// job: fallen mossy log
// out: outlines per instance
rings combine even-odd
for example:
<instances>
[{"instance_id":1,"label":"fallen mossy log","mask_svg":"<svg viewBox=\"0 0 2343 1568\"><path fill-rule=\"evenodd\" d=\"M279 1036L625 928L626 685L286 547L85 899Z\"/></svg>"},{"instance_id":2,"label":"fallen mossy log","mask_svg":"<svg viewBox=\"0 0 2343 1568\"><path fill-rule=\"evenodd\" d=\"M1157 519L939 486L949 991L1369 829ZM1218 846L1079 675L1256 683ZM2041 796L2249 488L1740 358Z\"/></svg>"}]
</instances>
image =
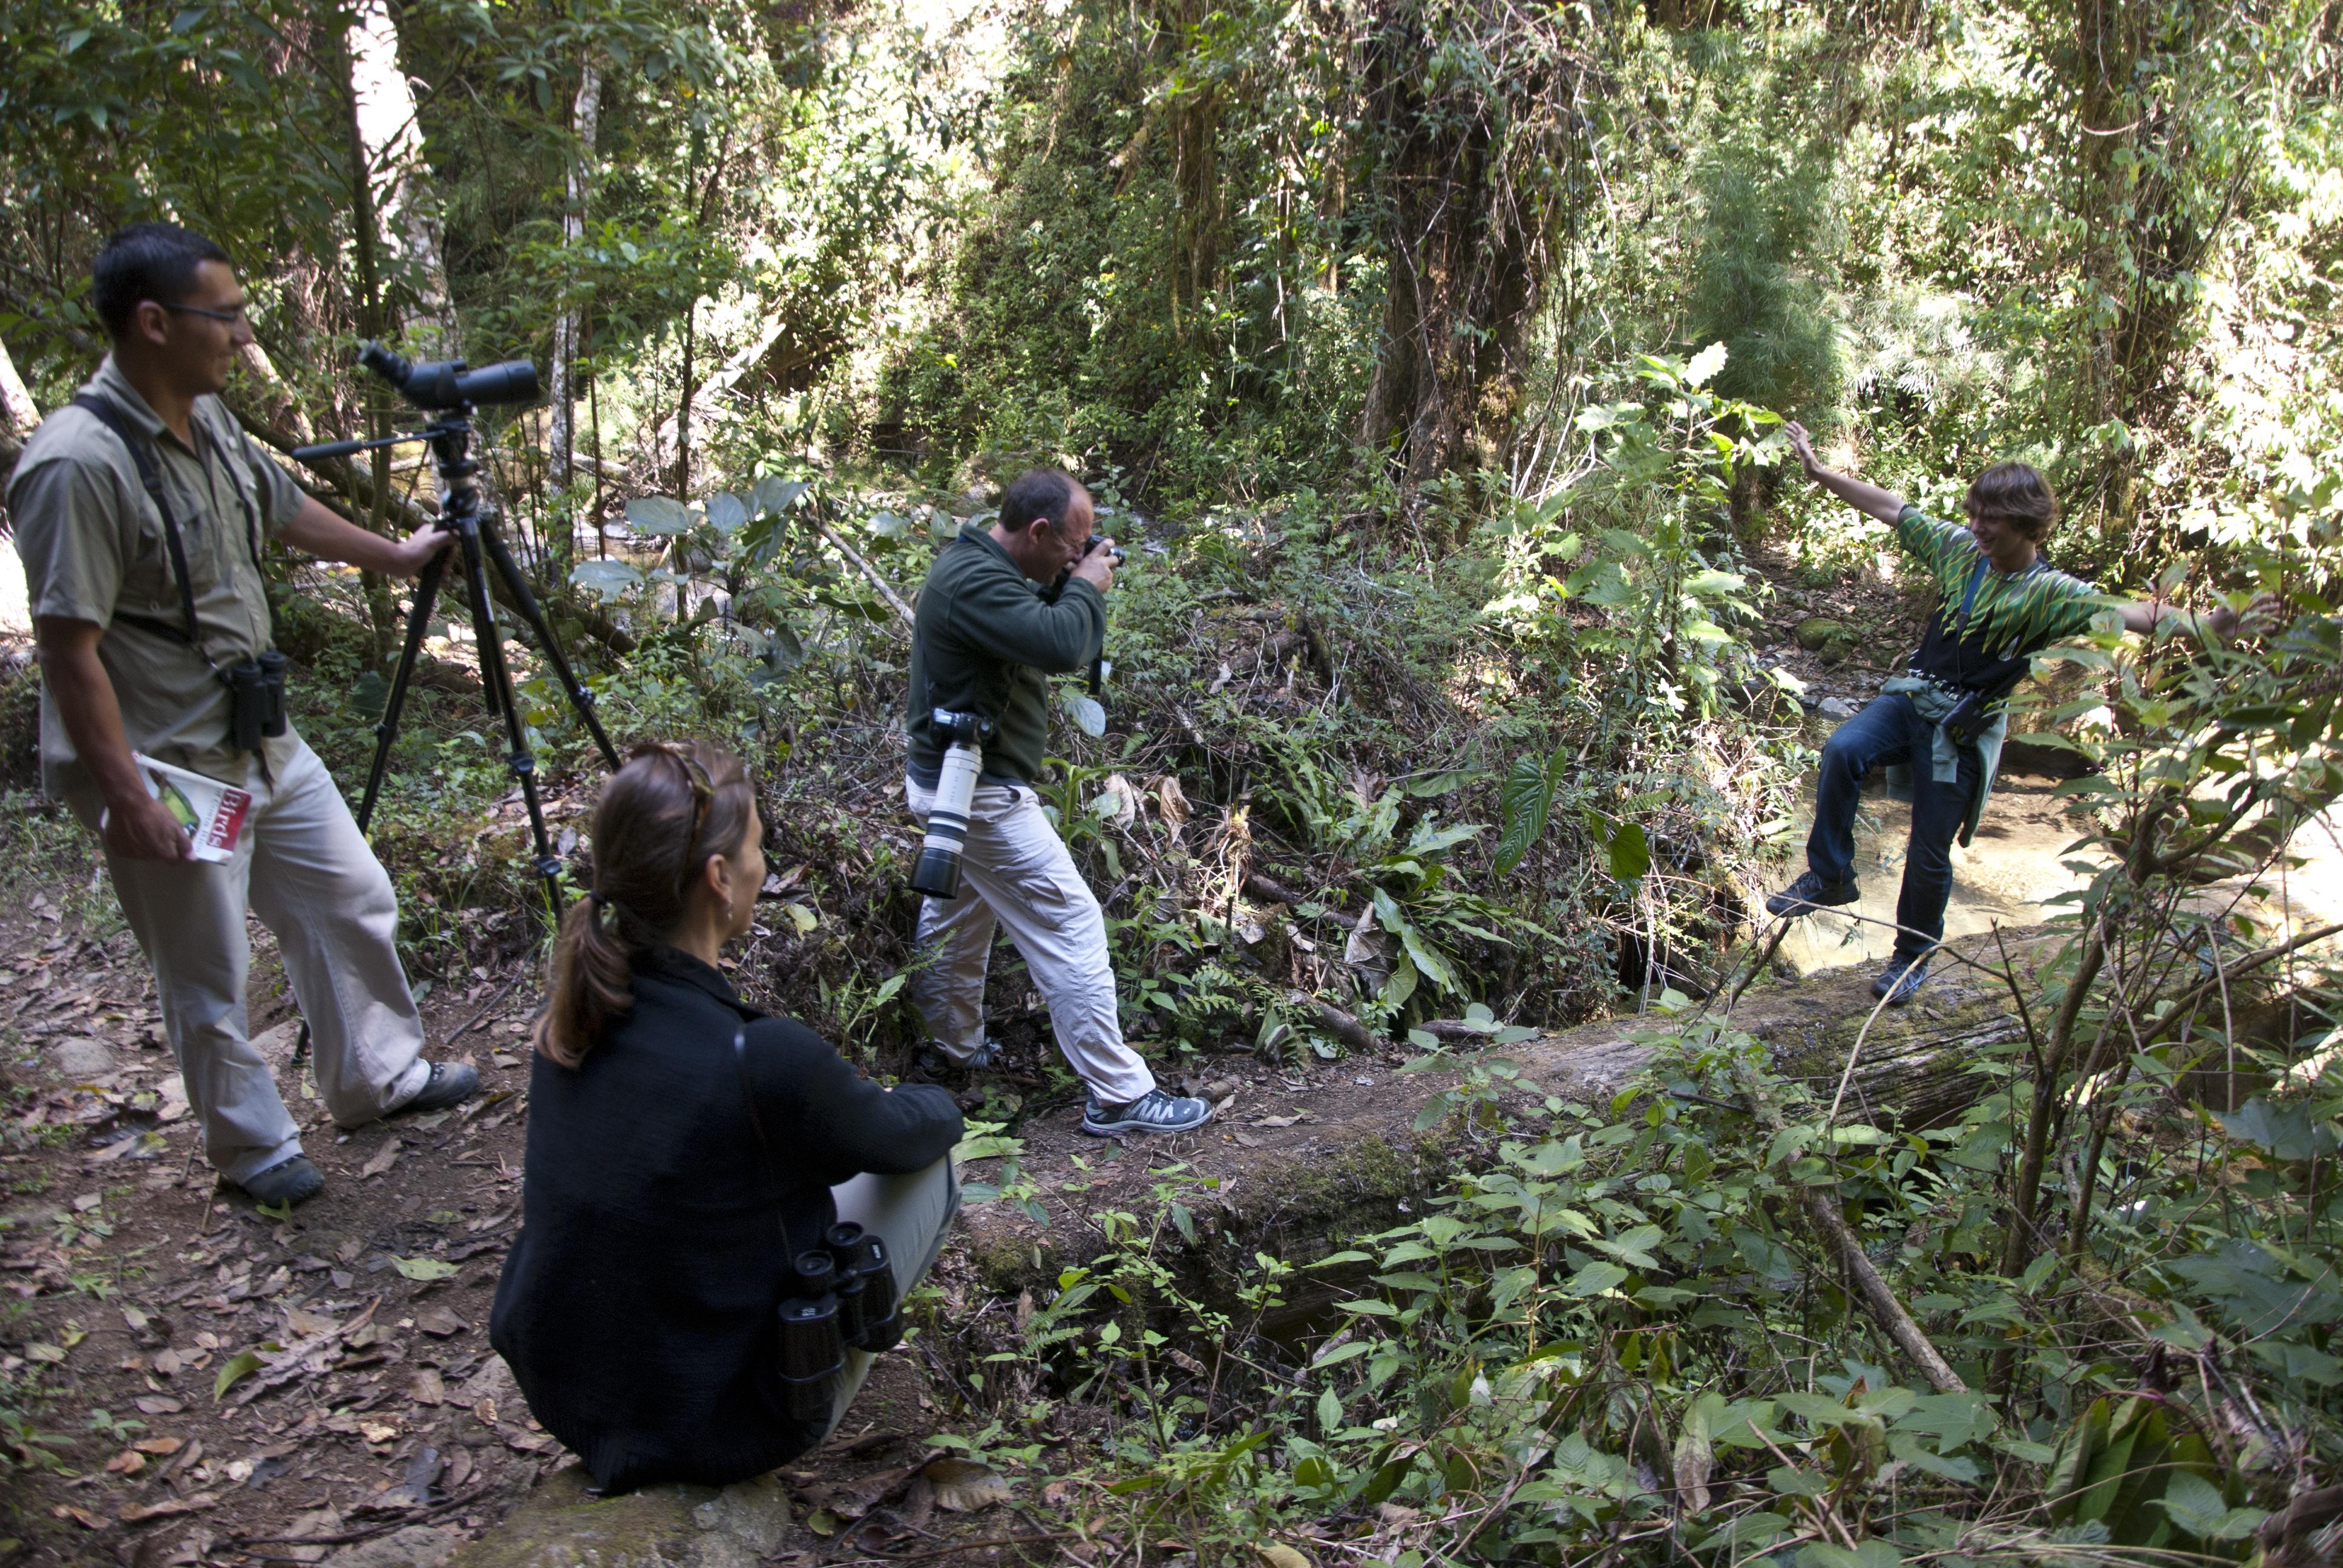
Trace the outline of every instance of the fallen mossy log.
<instances>
[{"instance_id":1,"label":"fallen mossy log","mask_svg":"<svg viewBox=\"0 0 2343 1568\"><path fill-rule=\"evenodd\" d=\"M1194 1136L1132 1149L1140 1157L1085 1170L1040 1155L1026 1164L1047 1223L1002 1202L965 1210L960 1259L986 1288L1012 1300L1024 1289L1047 1301L1061 1269L1088 1263L1102 1248L1089 1216L1102 1210L1146 1210L1164 1168L1179 1161L1197 1234L1192 1244L1167 1239L1202 1290L1213 1291L1214 1260L1248 1261L1256 1251L1300 1266L1388 1226L1437 1191L1471 1151L1470 1135L1453 1125L1416 1126L1433 1097L1457 1082L1454 1070L1391 1075L1392 1058L1350 1057L1325 1075L1305 1119L1277 1126L1243 1107ZM1730 1011L1731 1023L1770 1049L1776 1070L1829 1105L1845 1084L1839 1119L1913 1129L1944 1125L2025 1068L2024 1018L1999 970L2006 963L2031 996L2036 967L2055 955L2061 938L2037 930L1953 943L1912 1005L1877 1008L1868 969L1835 971L1749 990ZM1455 1067L1502 1057L1519 1070L1504 1100L1512 1110L1530 1111L1550 1095L1586 1105L1607 1102L1651 1064L1659 1047L1633 1037L1664 1027L1663 1016L1611 1019L1481 1052L1455 1051ZM2231 999L2239 1034L2252 1034L2288 1004L2275 986ZM1363 1093L1353 1084L1350 1069L1376 1067L1377 1087Z\"/></svg>"}]
</instances>

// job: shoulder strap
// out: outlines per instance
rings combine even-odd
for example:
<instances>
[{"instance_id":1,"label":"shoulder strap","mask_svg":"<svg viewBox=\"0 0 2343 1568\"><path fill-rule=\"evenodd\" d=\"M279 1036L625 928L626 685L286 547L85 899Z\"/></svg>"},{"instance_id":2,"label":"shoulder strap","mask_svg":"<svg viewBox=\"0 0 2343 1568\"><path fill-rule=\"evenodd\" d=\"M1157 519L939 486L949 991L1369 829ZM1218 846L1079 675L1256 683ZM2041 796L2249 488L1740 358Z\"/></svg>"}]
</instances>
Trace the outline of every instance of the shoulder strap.
<instances>
[{"instance_id":1,"label":"shoulder strap","mask_svg":"<svg viewBox=\"0 0 2343 1568\"><path fill-rule=\"evenodd\" d=\"M1976 564L1961 603L1956 624L1956 634L1965 632L1967 620L1989 564L1986 558L1981 558Z\"/></svg>"},{"instance_id":2,"label":"shoulder strap","mask_svg":"<svg viewBox=\"0 0 2343 1568\"><path fill-rule=\"evenodd\" d=\"M218 458L222 467L228 469L230 484L236 494L246 525L247 551L256 571L265 574L258 540L258 528L254 503L234 476L233 465L236 459L219 442L208 426L203 427L206 443Z\"/></svg>"},{"instance_id":3,"label":"shoulder strap","mask_svg":"<svg viewBox=\"0 0 2343 1568\"><path fill-rule=\"evenodd\" d=\"M146 441L135 428L125 413L111 400L95 393L80 393L72 401L74 406L88 412L107 427L123 444L135 464L144 487L162 518L172 568L179 591L186 624L183 633L167 628L167 624L144 616L116 617L149 630L165 631L193 647L197 647L198 624L194 594L179 525L167 501L159 468Z\"/></svg>"},{"instance_id":4,"label":"shoulder strap","mask_svg":"<svg viewBox=\"0 0 2343 1568\"><path fill-rule=\"evenodd\" d=\"M732 1047L735 1068L751 1127L760 1151L768 1191L769 1200L786 1254L789 1240L769 1143L758 1111L753 1085L746 1061L746 1020L736 1028Z\"/></svg>"}]
</instances>

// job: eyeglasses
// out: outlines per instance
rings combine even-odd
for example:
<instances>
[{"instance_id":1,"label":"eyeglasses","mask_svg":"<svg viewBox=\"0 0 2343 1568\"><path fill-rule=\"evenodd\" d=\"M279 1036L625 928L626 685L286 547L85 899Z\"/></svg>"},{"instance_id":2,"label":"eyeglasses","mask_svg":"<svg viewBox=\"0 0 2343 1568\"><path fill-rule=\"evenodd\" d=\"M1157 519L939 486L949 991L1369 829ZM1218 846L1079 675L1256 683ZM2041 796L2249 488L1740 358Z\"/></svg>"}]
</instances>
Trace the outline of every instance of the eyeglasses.
<instances>
[{"instance_id":1,"label":"eyeglasses","mask_svg":"<svg viewBox=\"0 0 2343 1568\"><path fill-rule=\"evenodd\" d=\"M167 311L197 316L226 324L233 325L248 321L247 306L243 304L225 310L181 303L157 302Z\"/></svg>"}]
</instances>

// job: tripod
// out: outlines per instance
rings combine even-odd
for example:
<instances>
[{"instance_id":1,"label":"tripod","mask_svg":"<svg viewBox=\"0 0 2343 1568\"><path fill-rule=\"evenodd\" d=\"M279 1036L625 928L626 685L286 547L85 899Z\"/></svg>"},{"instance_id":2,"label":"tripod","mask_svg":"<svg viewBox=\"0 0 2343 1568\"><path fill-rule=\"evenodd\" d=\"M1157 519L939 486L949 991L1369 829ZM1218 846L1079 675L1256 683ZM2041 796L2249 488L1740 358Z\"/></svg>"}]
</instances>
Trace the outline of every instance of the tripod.
<instances>
[{"instance_id":1,"label":"tripod","mask_svg":"<svg viewBox=\"0 0 2343 1568\"><path fill-rule=\"evenodd\" d=\"M437 420L422 431L374 440L335 442L299 449L293 455L304 460L342 456L420 439L429 442L441 491L439 527L454 536L454 544L433 556L417 578L400 658L380 721L376 726L377 745L356 821L362 834L368 832L431 612L453 554L459 557L464 594L469 608L484 694L492 717L502 717L508 749L506 765L522 790L535 849L534 868L543 880L552 920L558 926L562 908L560 859L553 852L538 789L536 768L497 623L488 572L491 565L555 671L562 690L613 771L620 761L594 709L592 695L578 680L518 565L481 507L470 453L472 403L461 402L442 409ZM306 1020L296 1050L297 1061L306 1055L309 1036Z\"/></svg>"}]
</instances>

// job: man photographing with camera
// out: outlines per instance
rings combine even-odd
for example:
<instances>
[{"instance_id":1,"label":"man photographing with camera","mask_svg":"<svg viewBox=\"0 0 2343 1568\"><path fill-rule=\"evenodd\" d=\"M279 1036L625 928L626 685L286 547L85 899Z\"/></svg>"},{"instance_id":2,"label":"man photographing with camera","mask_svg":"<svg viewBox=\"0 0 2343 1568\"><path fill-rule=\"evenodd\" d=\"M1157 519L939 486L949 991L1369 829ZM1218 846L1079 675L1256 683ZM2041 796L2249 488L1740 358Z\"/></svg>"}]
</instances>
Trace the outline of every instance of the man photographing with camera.
<instances>
[{"instance_id":1,"label":"man photographing with camera","mask_svg":"<svg viewBox=\"0 0 2343 1568\"><path fill-rule=\"evenodd\" d=\"M247 906L277 935L285 969L315 1040L316 1073L327 1112L346 1128L392 1113L455 1105L478 1088L473 1068L422 1060L423 1028L395 949L397 912L393 890L323 765L283 719L284 659L274 649L261 556L267 539L392 577L413 577L448 540L434 528L397 542L356 527L307 496L244 434L218 396L252 332L236 273L216 244L170 225L147 222L111 236L94 264L92 297L112 350L73 403L50 414L25 447L7 492L43 670L41 749L45 789L100 836L118 901L154 971L166 1030L211 1161L223 1178L264 1203L302 1202L323 1187L246 1025ZM251 799L226 859L203 859L183 821L153 795L134 753L246 792Z\"/></svg>"},{"instance_id":2,"label":"man photographing with camera","mask_svg":"<svg viewBox=\"0 0 2343 1568\"><path fill-rule=\"evenodd\" d=\"M919 597L909 682L907 795L911 812L930 828L931 852L949 840L959 866L922 904L917 933L925 961L910 988L942 1056L963 1069L991 1067L997 1051L983 1030L983 991L995 927L1005 924L1048 1008L1058 1046L1087 1089L1083 1131L1097 1136L1189 1131L1211 1120L1205 1101L1168 1094L1121 1034L1102 912L1030 783L1041 769L1048 736L1048 677L1091 668L1104 646L1105 602L1121 553L1093 535L1094 508L1085 488L1057 469L1033 468L1012 482L990 528L970 524L936 556ZM973 770L965 808L957 798Z\"/></svg>"}]
</instances>

